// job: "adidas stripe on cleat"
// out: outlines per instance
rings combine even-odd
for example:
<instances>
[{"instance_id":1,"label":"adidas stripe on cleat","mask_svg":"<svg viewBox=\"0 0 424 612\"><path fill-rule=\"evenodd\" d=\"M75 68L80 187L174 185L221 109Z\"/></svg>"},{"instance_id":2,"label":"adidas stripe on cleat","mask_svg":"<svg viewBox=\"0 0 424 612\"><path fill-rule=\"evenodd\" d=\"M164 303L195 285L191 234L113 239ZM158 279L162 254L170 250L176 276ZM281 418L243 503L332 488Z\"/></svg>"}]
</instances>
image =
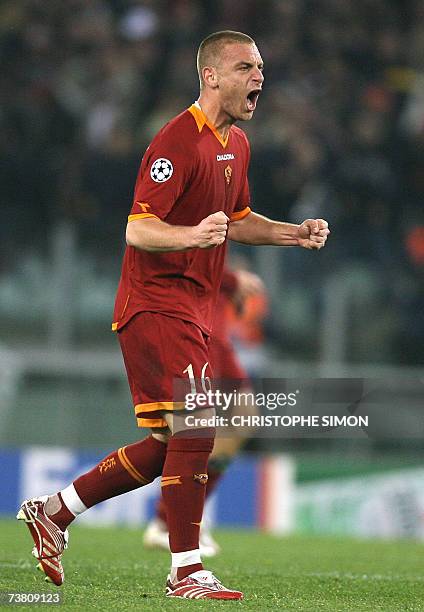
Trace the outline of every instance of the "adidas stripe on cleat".
<instances>
[{"instance_id":1,"label":"adidas stripe on cleat","mask_svg":"<svg viewBox=\"0 0 424 612\"><path fill-rule=\"evenodd\" d=\"M170 576L168 576L166 591L166 596L190 599L209 599L232 600L239 600L243 599L243 592L232 590L226 588L222 584L210 571L200 570L175 583L172 582Z\"/></svg>"},{"instance_id":2,"label":"adidas stripe on cleat","mask_svg":"<svg viewBox=\"0 0 424 612\"><path fill-rule=\"evenodd\" d=\"M68 531L62 532L57 525L51 521L45 511L45 506L48 496L23 501L16 518L25 522L31 534L35 545L32 550L32 554L39 562L36 567L45 573L45 580L59 586L64 582L64 573L61 561L63 551L67 548L68 542Z\"/></svg>"}]
</instances>

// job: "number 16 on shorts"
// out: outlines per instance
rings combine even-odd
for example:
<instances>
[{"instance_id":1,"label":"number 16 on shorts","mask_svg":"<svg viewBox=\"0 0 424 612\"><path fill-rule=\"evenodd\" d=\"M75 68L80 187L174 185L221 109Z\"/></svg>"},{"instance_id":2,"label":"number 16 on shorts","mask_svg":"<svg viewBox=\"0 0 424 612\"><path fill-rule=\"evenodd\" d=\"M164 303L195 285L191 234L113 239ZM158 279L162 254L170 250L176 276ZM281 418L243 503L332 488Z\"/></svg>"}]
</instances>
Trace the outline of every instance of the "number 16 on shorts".
<instances>
[{"instance_id":1,"label":"number 16 on shorts","mask_svg":"<svg viewBox=\"0 0 424 612\"><path fill-rule=\"evenodd\" d=\"M211 380L209 376L206 376L206 371L209 365L209 362L206 362L203 366L201 370L200 376L200 380L202 389L198 390L196 387L196 379L193 366L190 362L184 370L183 369L183 374L187 373L189 379L191 391L190 392L194 395L199 392L207 393L212 390Z\"/></svg>"}]
</instances>

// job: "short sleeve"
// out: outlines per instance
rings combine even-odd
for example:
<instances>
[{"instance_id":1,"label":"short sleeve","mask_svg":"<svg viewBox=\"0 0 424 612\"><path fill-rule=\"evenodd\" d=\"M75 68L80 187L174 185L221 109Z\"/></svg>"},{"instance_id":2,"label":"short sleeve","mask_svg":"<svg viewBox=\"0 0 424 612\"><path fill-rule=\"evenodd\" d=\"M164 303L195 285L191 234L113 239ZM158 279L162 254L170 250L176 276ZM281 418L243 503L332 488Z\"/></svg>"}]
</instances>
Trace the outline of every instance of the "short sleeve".
<instances>
[{"instance_id":1,"label":"short sleeve","mask_svg":"<svg viewBox=\"0 0 424 612\"><path fill-rule=\"evenodd\" d=\"M250 203L250 194L248 181L247 175L243 185L236 203L234 210L231 215L231 221L236 221L242 219L246 216L251 212Z\"/></svg>"},{"instance_id":2,"label":"short sleeve","mask_svg":"<svg viewBox=\"0 0 424 612\"><path fill-rule=\"evenodd\" d=\"M174 128L158 134L148 148L143 158L136 183L133 202L128 221L149 217L165 220L175 203L184 191L191 174L193 162L193 157L183 146L178 130Z\"/></svg>"}]
</instances>

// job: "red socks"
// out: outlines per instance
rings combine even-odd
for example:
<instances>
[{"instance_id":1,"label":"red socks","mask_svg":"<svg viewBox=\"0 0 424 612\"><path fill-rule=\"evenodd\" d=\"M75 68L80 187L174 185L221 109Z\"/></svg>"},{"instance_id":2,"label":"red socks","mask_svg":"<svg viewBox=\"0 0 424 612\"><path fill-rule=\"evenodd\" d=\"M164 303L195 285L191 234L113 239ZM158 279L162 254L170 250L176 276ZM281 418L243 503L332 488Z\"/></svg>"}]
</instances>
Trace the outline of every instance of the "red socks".
<instances>
[{"instance_id":1,"label":"red socks","mask_svg":"<svg viewBox=\"0 0 424 612\"><path fill-rule=\"evenodd\" d=\"M79 505L79 500L88 508L103 501L140 487L151 482L162 473L167 451L167 445L157 440L152 435L143 440L121 448L105 457L97 466L74 481L73 485L77 495L75 496ZM63 532L74 519L73 509L66 506L59 491L58 496L61 503L61 509L54 514L48 515Z\"/></svg>"},{"instance_id":2,"label":"red socks","mask_svg":"<svg viewBox=\"0 0 424 612\"><path fill-rule=\"evenodd\" d=\"M74 486L78 495L87 508L106 500L129 491L133 490L149 483L162 473L163 466L166 458L167 445L150 436L143 440L121 448L107 456L94 468L74 481Z\"/></svg>"},{"instance_id":3,"label":"red socks","mask_svg":"<svg viewBox=\"0 0 424 612\"><path fill-rule=\"evenodd\" d=\"M207 470L208 458L213 448L214 438L200 438L172 437L169 441L161 483L163 500L165 505L169 532L170 549L173 554L187 551L199 549L199 533L205 497L206 484L208 479ZM200 562L195 564L178 567L177 579L181 580L188 575L204 568Z\"/></svg>"},{"instance_id":4,"label":"red socks","mask_svg":"<svg viewBox=\"0 0 424 612\"><path fill-rule=\"evenodd\" d=\"M163 523L167 524L166 509L164 501L162 496L160 496L157 501L156 508L156 517L162 521Z\"/></svg>"},{"instance_id":5,"label":"red socks","mask_svg":"<svg viewBox=\"0 0 424 612\"><path fill-rule=\"evenodd\" d=\"M208 499L215 489L232 459L226 456L224 457L210 458L207 466L208 480L206 486L205 499ZM166 507L162 496L159 496L156 507L156 517L167 525Z\"/></svg>"},{"instance_id":6,"label":"red socks","mask_svg":"<svg viewBox=\"0 0 424 612\"><path fill-rule=\"evenodd\" d=\"M64 503L62 497L61 493L59 491L58 497L61 504L61 508L57 513L53 514L49 514L49 516L54 523L63 531L65 531L68 525L75 519L75 515L70 511Z\"/></svg>"},{"instance_id":7,"label":"red socks","mask_svg":"<svg viewBox=\"0 0 424 612\"><path fill-rule=\"evenodd\" d=\"M162 473L161 487L170 537L170 547L173 554L173 566L177 571L176 580L181 580L192 573L203 569L198 552L199 546L199 534L208 479L207 468L209 456L213 448L214 439L208 431L209 437L188 438L184 437L172 437L167 445L150 436L142 441L121 448L105 457L96 467L78 478L64 491L75 505L74 509L66 506L59 492L58 496L62 505L61 509L50 517L64 531L77 513L96 504L149 483ZM72 489L73 493L69 494L68 489Z\"/></svg>"}]
</instances>

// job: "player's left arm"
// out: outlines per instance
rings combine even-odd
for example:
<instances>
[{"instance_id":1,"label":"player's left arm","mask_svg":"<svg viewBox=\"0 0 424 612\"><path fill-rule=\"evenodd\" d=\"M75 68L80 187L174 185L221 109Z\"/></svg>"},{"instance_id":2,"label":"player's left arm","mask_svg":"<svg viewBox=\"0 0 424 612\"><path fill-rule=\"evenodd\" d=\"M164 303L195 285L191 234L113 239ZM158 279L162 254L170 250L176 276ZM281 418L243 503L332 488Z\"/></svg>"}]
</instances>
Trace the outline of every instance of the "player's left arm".
<instances>
[{"instance_id":1,"label":"player's left arm","mask_svg":"<svg viewBox=\"0 0 424 612\"><path fill-rule=\"evenodd\" d=\"M328 236L330 232L327 221L323 219L308 219L299 224L294 224L283 222L275 221L253 212L250 213L241 219L230 223L227 236L231 240L245 244L258 245L291 246L299 246L313 250L320 250L325 244Z\"/></svg>"}]
</instances>

